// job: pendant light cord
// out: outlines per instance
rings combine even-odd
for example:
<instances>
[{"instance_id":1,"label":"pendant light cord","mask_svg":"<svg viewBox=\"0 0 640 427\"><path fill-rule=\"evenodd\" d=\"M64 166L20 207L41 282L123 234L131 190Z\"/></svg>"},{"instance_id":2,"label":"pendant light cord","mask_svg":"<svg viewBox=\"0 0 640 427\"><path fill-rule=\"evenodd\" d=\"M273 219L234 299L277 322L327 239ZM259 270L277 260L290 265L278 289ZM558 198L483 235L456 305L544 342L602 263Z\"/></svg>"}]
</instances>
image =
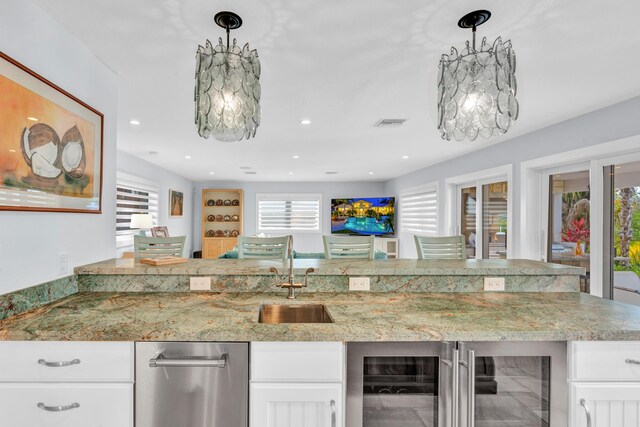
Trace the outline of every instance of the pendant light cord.
<instances>
[{"instance_id":1,"label":"pendant light cord","mask_svg":"<svg viewBox=\"0 0 640 427\"><path fill-rule=\"evenodd\" d=\"M472 27L472 44L473 50L475 53L476 49L476 26L475 23Z\"/></svg>"}]
</instances>

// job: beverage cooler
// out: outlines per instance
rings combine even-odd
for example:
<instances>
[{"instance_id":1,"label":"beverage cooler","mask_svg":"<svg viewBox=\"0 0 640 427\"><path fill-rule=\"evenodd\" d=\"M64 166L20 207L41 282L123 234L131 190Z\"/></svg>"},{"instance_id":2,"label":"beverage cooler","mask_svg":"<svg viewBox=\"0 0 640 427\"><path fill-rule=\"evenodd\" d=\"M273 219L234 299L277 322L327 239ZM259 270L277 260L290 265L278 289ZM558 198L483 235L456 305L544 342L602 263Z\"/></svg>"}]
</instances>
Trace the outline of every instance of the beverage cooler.
<instances>
[{"instance_id":1,"label":"beverage cooler","mask_svg":"<svg viewBox=\"0 0 640 427\"><path fill-rule=\"evenodd\" d=\"M347 388L346 427L484 427L515 426L530 427L565 426L567 422L566 342L445 342L441 343L348 343L347 348Z\"/></svg>"}]
</instances>

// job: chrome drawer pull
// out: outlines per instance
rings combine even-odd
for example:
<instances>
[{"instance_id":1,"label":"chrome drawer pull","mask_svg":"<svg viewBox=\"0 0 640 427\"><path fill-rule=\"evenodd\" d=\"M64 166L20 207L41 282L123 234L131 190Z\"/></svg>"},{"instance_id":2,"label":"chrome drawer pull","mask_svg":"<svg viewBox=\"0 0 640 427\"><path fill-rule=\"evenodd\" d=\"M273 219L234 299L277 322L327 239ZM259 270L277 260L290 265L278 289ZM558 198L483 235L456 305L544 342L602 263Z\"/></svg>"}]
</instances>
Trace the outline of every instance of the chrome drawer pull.
<instances>
[{"instance_id":1,"label":"chrome drawer pull","mask_svg":"<svg viewBox=\"0 0 640 427\"><path fill-rule=\"evenodd\" d=\"M636 364L640 365L640 360L632 359L627 359L624 361L628 364Z\"/></svg>"},{"instance_id":2,"label":"chrome drawer pull","mask_svg":"<svg viewBox=\"0 0 640 427\"><path fill-rule=\"evenodd\" d=\"M66 406L47 406L43 403L41 402L37 404L37 407L42 409L46 411L55 412L59 412L66 411L74 409L81 407L78 403L74 403L70 405Z\"/></svg>"},{"instance_id":3,"label":"chrome drawer pull","mask_svg":"<svg viewBox=\"0 0 640 427\"><path fill-rule=\"evenodd\" d=\"M336 404L335 400L331 400L330 402L330 406L332 411L331 418L331 427L336 427Z\"/></svg>"},{"instance_id":4,"label":"chrome drawer pull","mask_svg":"<svg viewBox=\"0 0 640 427\"><path fill-rule=\"evenodd\" d=\"M162 367L203 367L226 368L229 355L225 354L218 358L198 357L171 358L167 358L162 354L160 354L149 360L149 365L151 368Z\"/></svg>"},{"instance_id":5,"label":"chrome drawer pull","mask_svg":"<svg viewBox=\"0 0 640 427\"><path fill-rule=\"evenodd\" d=\"M49 367L63 367L80 364L82 362L78 359L74 359L70 361L62 362L49 362L44 359L40 359L36 362L41 365Z\"/></svg>"},{"instance_id":6,"label":"chrome drawer pull","mask_svg":"<svg viewBox=\"0 0 640 427\"><path fill-rule=\"evenodd\" d=\"M586 414L587 423L587 427L592 427L591 414L588 406L585 399L581 399L580 401L580 405L583 406L584 409Z\"/></svg>"}]
</instances>

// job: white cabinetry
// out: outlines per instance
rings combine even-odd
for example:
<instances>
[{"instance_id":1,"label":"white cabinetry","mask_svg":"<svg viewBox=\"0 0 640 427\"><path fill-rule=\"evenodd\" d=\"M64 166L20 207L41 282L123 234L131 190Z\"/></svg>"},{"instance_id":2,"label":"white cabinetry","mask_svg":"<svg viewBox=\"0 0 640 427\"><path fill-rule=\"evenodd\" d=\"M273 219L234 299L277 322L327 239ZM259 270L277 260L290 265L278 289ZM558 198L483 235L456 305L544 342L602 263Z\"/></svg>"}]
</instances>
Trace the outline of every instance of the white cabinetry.
<instances>
[{"instance_id":1,"label":"white cabinetry","mask_svg":"<svg viewBox=\"0 0 640 427\"><path fill-rule=\"evenodd\" d=\"M387 259L394 259L398 258L399 250L399 242L397 238L390 238L376 237L374 243L375 249L383 252L387 253Z\"/></svg>"},{"instance_id":2,"label":"white cabinetry","mask_svg":"<svg viewBox=\"0 0 640 427\"><path fill-rule=\"evenodd\" d=\"M133 403L134 357L133 343L87 342L0 342L0 411L3 425L16 427L133 427Z\"/></svg>"},{"instance_id":3,"label":"white cabinetry","mask_svg":"<svg viewBox=\"0 0 640 427\"><path fill-rule=\"evenodd\" d=\"M571 427L640 427L640 342L571 342L569 350L570 382L569 415ZM591 425L587 421L587 413L590 413Z\"/></svg>"},{"instance_id":4,"label":"white cabinetry","mask_svg":"<svg viewBox=\"0 0 640 427\"><path fill-rule=\"evenodd\" d=\"M339 427L343 425L344 353L342 343L306 342L286 343L252 343L251 348L250 419L250 427Z\"/></svg>"}]
</instances>

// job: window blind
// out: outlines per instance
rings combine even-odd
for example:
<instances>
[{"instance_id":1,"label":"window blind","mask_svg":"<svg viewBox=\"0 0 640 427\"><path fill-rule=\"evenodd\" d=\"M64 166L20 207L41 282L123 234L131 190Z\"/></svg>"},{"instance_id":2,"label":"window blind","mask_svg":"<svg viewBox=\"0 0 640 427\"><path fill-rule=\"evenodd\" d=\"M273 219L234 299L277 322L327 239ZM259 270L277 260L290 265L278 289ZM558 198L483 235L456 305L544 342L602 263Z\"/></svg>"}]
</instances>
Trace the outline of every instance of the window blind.
<instances>
[{"instance_id":1,"label":"window blind","mask_svg":"<svg viewBox=\"0 0 640 427\"><path fill-rule=\"evenodd\" d=\"M321 195L315 194L301 195L275 195L257 194L257 228L259 232L274 232L278 231L293 232L321 232L320 214L321 208Z\"/></svg>"},{"instance_id":2,"label":"window blind","mask_svg":"<svg viewBox=\"0 0 640 427\"><path fill-rule=\"evenodd\" d=\"M423 189L407 192L400 195L400 224L401 232L414 234L438 236L438 194L436 188Z\"/></svg>"},{"instance_id":3,"label":"window blind","mask_svg":"<svg viewBox=\"0 0 640 427\"><path fill-rule=\"evenodd\" d=\"M154 224L158 224L158 191L157 187L147 183L136 181L118 174L117 180L116 205L116 237L117 247L128 246L133 244L133 235L139 231L130 229L131 215L139 213L141 214L148 213L152 215Z\"/></svg>"}]
</instances>

